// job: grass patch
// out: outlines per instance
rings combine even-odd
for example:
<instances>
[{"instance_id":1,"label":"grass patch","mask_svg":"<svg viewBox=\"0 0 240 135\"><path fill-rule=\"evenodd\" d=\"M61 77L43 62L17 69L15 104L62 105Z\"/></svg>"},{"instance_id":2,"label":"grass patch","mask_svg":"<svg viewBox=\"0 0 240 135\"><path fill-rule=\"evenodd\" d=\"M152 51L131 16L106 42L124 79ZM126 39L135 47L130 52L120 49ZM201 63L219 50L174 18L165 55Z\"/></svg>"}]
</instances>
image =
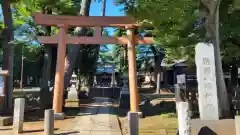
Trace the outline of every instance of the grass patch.
<instances>
[{"instance_id":1,"label":"grass patch","mask_svg":"<svg viewBox=\"0 0 240 135\"><path fill-rule=\"evenodd\" d=\"M176 135L176 133L178 126L177 118L169 118L163 117L159 115L155 115L157 116L151 116L139 119L139 135L167 135L160 131L162 130L166 130L167 134L168 135ZM125 118L121 117L120 120L121 125L122 129L124 135L128 135L128 120L125 116Z\"/></svg>"},{"instance_id":2,"label":"grass patch","mask_svg":"<svg viewBox=\"0 0 240 135\"><path fill-rule=\"evenodd\" d=\"M178 124L176 110L176 105L174 101L165 101L154 99L156 100L152 100L151 103L140 106L140 109L146 117L139 119L139 134L142 135L166 135L165 131L166 129L167 135L176 135L177 127L178 129ZM128 133L128 120L125 112L122 110L118 108L119 109L116 109L119 116L121 116L119 119L121 124L122 130L124 135L127 135Z\"/></svg>"},{"instance_id":3,"label":"grass patch","mask_svg":"<svg viewBox=\"0 0 240 135\"><path fill-rule=\"evenodd\" d=\"M167 113L159 115L164 118L177 118L177 114L175 113Z\"/></svg>"},{"instance_id":4,"label":"grass patch","mask_svg":"<svg viewBox=\"0 0 240 135\"><path fill-rule=\"evenodd\" d=\"M176 135L176 131L178 126L177 118L173 118L163 117L161 115L159 116L155 116L147 117L143 119L140 120L140 135L161 135L160 129L161 130L163 129L167 131L168 135Z\"/></svg>"}]
</instances>

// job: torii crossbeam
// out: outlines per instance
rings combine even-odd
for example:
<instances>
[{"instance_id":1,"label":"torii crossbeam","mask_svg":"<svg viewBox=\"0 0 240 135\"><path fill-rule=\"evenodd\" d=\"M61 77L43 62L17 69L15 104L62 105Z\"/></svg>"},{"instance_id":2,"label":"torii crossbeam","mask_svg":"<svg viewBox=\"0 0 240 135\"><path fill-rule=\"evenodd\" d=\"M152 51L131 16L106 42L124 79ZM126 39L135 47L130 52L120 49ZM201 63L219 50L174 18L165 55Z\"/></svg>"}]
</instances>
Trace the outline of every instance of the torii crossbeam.
<instances>
[{"instance_id":1,"label":"torii crossbeam","mask_svg":"<svg viewBox=\"0 0 240 135\"><path fill-rule=\"evenodd\" d=\"M130 108L132 112L139 112L139 95L137 86L136 65L136 47L135 49L136 44L152 44L154 39L147 37L141 38L134 35L133 30L140 25L136 23L133 19L124 16L120 17L112 16L113 17L107 16L88 16L90 17L84 16L65 16L49 15L38 13L31 14L37 24L48 26L56 26L60 27L60 31L57 35L53 36L42 36L38 37L38 42L45 44L58 44L57 60L55 80L54 89L53 108L55 113L62 113L63 96L64 82L64 68L66 52L66 45L69 44L127 44L128 48L129 79L130 93L130 104L131 104ZM90 27L95 27L95 35L92 37L81 37L71 36L67 35L67 28L71 26ZM107 37L101 36L100 27L112 27L127 28L127 37Z\"/></svg>"}]
</instances>

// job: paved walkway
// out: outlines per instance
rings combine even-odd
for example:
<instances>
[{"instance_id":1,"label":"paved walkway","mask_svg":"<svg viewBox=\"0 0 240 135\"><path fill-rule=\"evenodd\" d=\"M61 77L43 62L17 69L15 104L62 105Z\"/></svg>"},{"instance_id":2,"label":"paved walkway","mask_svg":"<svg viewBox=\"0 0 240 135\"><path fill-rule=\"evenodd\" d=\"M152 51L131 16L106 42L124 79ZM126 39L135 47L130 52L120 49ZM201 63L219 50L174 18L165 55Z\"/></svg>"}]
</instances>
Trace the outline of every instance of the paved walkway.
<instances>
[{"instance_id":1,"label":"paved walkway","mask_svg":"<svg viewBox=\"0 0 240 135\"><path fill-rule=\"evenodd\" d=\"M111 104L110 100L107 98L96 98L93 103L95 105L100 105L102 106L87 107L85 111L74 118L71 125L67 125L64 127L58 130L56 133L60 135L66 134L75 135L122 135L117 117L118 116L114 115L114 110L108 105Z\"/></svg>"}]
</instances>

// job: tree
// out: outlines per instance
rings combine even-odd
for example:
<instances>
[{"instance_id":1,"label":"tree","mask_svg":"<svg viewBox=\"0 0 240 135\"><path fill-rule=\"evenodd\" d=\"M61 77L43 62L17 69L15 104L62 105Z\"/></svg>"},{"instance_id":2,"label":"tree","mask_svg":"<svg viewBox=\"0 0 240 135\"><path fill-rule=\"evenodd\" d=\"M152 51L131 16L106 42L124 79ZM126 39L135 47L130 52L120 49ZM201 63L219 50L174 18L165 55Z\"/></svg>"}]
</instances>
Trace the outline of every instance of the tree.
<instances>
[{"instance_id":1,"label":"tree","mask_svg":"<svg viewBox=\"0 0 240 135\"><path fill-rule=\"evenodd\" d=\"M237 87L238 71L237 72L240 63L239 62L239 53L238 53L240 48L239 39L239 30L240 28L238 24L240 23L238 19L238 17L240 14L239 9L239 5L238 1L232 1L222 0L220 6L220 14L221 14L220 18L219 18L223 25L220 25L220 30L221 40L220 38L221 46L221 50L225 50L221 52L221 53L223 60L223 68L224 72L230 72L231 74L231 88L233 91L233 88ZM231 92L228 87L228 92L232 93Z\"/></svg>"},{"instance_id":2,"label":"tree","mask_svg":"<svg viewBox=\"0 0 240 135\"><path fill-rule=\"evenodd\" d=\"M206 39L209 39L212 44L213 42L214 50L215 63L216 71L216 82L218 93L219 100L221 112L222 113L221 116L224 117L229 117L230 113L230 109L229 105L228 94L227 92L223 74L222 66L222 62L220 54L220 48L219 29L219 12L220 0L212 1L214 0L201 0L202 3L204 7L204 11L206 15L205 14L206 20Z\"/></svg>"},{"instance_id":3,"label":"tree","mask_svg":"<svg viewBox=\"0 0 240 135\"><path fill-rule=\"evenodd\" d=\"M6 88L8 93L7 94L7 108L10 109L12 108L12 100L13 82L13 56L14 46L10 42L14 40L13 31L13 23L11 7L10 2L11 1L5 0L1 2L3 17L4 18L5 32L5 37L3 47L3 69L7 70L9 71L9 75L7 79Z\"/></svg>"},{"instance_id":4,"label":"tree","mask_svg":"<svg viewBox=\"0 0 240 135\"><path fill-rule=\"evenodd\" d=\"M41 72L38 72L42 70L43 61L42 57L41 52L43 49L41 46L27 45L29 44L21 43L17 43L19 44L15 44L14 55L14 73L13 71L14 80L20 80L21 72L21 63L22 59L21 56L23 55L24 70L23 71L24 84L26 85L28 75L30 77L36 78L34 80L36 81L35 85L39 83L37 80L39 80L41 76Z\"/></svg>"},{"instance_id":5,"label":"tree","mask_svg":"<svg viewBox=\"0 0 240 135\"><path fill-rule=\"evenodd\" d=\"M152 51L154 55L155 69L154 69L156 84L156 93L159 93L160 95L161 80L161 71L163 71L161 65L163 59L165 55L164 50L161 48L156 48L156 47L152 45L151 48Z\"/></svg>"},{"instance_id":6,"label":"tree","mask_svg":"<svg viewBox=\"0 0 240 135\"><path fill-rule=\"evenodd\" d=\"M220 105L222 109L223 115L228 114L229 110L229 105L228 103L225 85L223 77L221 57L219 56L223 56L224 60L229 59L230 61L234 60L236 55L229 53L238 48L238 42L234 42L233 41L238 41L238 32L234 32L240 27L236 25L233 27L234 23L239 24L237 20L237 14L239 10L239 2L235 0L221 0L223 1L205 0L198 1L190 0L165 0L161 1L155 0L148 1L140 0L119 0L120 4L124 4L126 12L138 21L152 25L155 28L152 30L155 37L155 41L160 45L164 47L166 57L164 61L174 61L178 56L178 59L187 59L193 62L194 54L194 47L197 42L211 42L214 44L216 65L217 87L218 85L219 97ZM220 32L223 36L219 40L219 29L217 24L220 24ZM219 5L221 15L220 19L218 23ZM199 12L202 16L203 10L208 12L204 12L204 16L199 17ZM220 51L220 47L227 51ZM162 17L155 17L160 16Z\"/></svg>"},{"instance_id":7,"label":"tree","mask_svg":"<svg viewBox=\"0 0 240 135\"><path fill-rule=\"evenodd\" d=\"M71 75L72 77L73 69L75 64L76 58L78 54L81 47L81 45L69 45L69 48L68 53L65 59L65 65L64 82L64 87L65 89L69 86ZM81 6L80 15L87 16L89 15L89 12L91 0L82 0L81 2ZM82 28L78 27L75 31L75 35L81 36L85 34L86 34L87 30L86 28ZM80 53L80 57L83 57L81 55ZM81 61L82 58L80 58ZM80 61L79 61L80 63L82 62Z\"/></svg>"},{"instance_id":8,"label":"tree","mask_svg":"<svg viewBox=\"0 0 240 135\"><path fill-rule=\"evenodd\" d=\"M31 13L36 12L41 12L44 14L53 14L51 13L60 14L77 14L78 9L80 5L78 1L79 0L67 0L63 1L59 0L46 1L40 0L19 0L12 4L15 11L14 14L15 25L16 31L18 36L21 36L21 40L23 39L25 40L20 42L25 42L25 44L29 44L29 42L34 42L34 39L36 42L36 37L40 35L48 35L48 36L56 34L57 30L57 28L51 28L50 26L46 27L41 27L35 24L34 23L32 18L31 17ZM44 61L41 67L42 67L43 70L42 74L41 83L40 99L43 106L40 106L44 108L45 108L47 104L51 107L51 99L46 98L46 95L47 96L51 97L51 93L50 95L48 88L49 90L48 82L52 79L54 79L55 68L55 64L50 64L56 60L55 56L52 57L52 51L53 53L56 49L57 48L51 46L45 45L44 48L44 53L40 53ZM25 63L23 64L31 64L29 63L23 62ZM33 43L31 44L35 44L37 43ZM20 41L15 41L18 42ZM34 68L37 69L39 68Z\"/></svg>"},{"instance_id":9,"label":"tree","mask_svg":"<svg viewBox=\"0 0 240 135\"><path fill-rule=\"evenodd\" d=\"M94 70L90 76L92 76L90 81L89 79L89 82L92 82L90 84L94 83L93 82L93 78L94 80L93 76L94 76L97 69L97 65L100 51L100 47L102 46L106 46L104 44L102 45L94 45L95 51L94 53L93 51L94 55L94 62L92 66L93 66L93 70ZM101 2L101 16L105 16L106 6L106 0L101 0L102 4ZM99 33L103 36L108 36L108 32L102 28L101 27L99 31L102 33Z\"/></svg>"},{"instance_id":10,"label":"tree","mask_svg":"<svg viewBox=\"0 0 240 135\"><path fill-rule=\"evenodd\" d=\"M199 28L194 28L195 23L197 19L195 13L198 7L198 2L191 0L186 0L188 1L182 0L181 1L175 0L161 0L163 1L155 0L150 1L138 0L119 0L120 4L125 4L125 9L128 15L131 16L144 25L149 25L154 27L143 32L151 35L155 38L155 44L165 49L166 57L164 61L168 63L174 62L176 56L175 52L179 52L179 50L187 50L184 52L182 51L181 57L187 57L184 55L188 55L188 52L192 52L197 41L201 40L201 33L198 32L203 30ZM155 17L160 16L162 17Z\"/></svg>"}]
</instances>

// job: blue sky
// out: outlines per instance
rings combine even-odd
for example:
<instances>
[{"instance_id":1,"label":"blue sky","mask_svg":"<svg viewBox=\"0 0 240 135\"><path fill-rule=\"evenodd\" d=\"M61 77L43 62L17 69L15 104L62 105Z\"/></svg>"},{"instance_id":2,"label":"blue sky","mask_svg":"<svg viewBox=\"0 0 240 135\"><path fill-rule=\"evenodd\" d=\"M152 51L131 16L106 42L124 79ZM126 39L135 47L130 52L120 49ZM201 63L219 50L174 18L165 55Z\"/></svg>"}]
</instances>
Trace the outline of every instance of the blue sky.
<instances>
[{"instance_id":1,"label":"blue sky","mask_svg":"<svg viewBox=\"0 0 240 135\"><path fill-rule=\"evenodd\" d=\"M125 12L121 9L123 9L123 5L117 6L115 5L114 0L106 0L106 8L105 15L108 16L125 16ZM102 8L101 2L102 1L98 2L100 0L96 0L96 2L91 2L90 11L90 16L101 16L101 12ZM114 31L114 28L106 28L108 31L110 35L112 35ZM0 17L2 20L2 11L0 7ZM109 50L110 49L112 45L108 45Z\"/></svg>"},{"instance_id":2,"label":"blue sky","mask_svg":"<svg viewBox=\"0 0 240 135\"><path fill-rule=\"evenodd\" d=\"M125 14L123 10L122 12L123 6L117 6L114 4L114 0L106 0L106 16L125 16ZM100 0L96 0L96 2L91 2L90 12L90 16L101 16L101 9L102 11L101 6L102 8L101 2L97 2ZM107 28L108 31L111 36L114 31L114 28ZM2 20L2 11L0 7L0 17Z\"/></svg>"},{"instance_id":3,"label":"blue sky","mask_svg":"<svg viewBox=\"0 0 240 135\"><path fill-rule=\"evenodd\" d=\"M123 10L122 12L123 6L117 6L114 4L114 0L106 0L106 11L105 16L125 16L125 12ZM101 16L101 2L92 2L90 9L90 16ZM113 34L114 29L112 28L107 28L111 36L112 32ZM99 0L95 0L97 1Z\"/></svg>"},{"instance_id":4,"label":"blue sky","mask_svg":"<svg viewBox=\"0 0 240 135\"><path fill-rule=\"evenodd\" d=\"M106 0L106 7L105 16L125 16L125 12L123 10L122 12L123 6L117 6L114 4L114 0ZM102 8L101 10L102 7L101 2L93 2L91 3L90 12L90 16L101 16L101 12ZM114 31L114 28L107 28L108 31L110 35L112 35ZM107 48L111 50L112 46L113 45L108 45ZM97 1L99 0L95 0Z\"/></svg>"},{"instance_id":5,"label":"blue sky","mask_svg":"<svg viewBox=\"0 0 240 135\"><path fill-rule=\"evenodd\" d=\"M113 1L115 0L106 0L106 16L125 16L125 13L123 12L121 12L121 9L124 7L122 6L116 6ZM90 16L101 16L101 1L100 3L96 2L92 2L91 7Z\"/></svg>"},{"instance_id":6,"label":"blue sky","mask_svg":"<svg viewBox=\"0 0 240 135\"><path fill-rule=\"evenodd\" d=\"M106 0L106 16L125 16L125 14L123 10L122 12L123 6L117 6L114 4L114 0ZM101 16L101 2L93 2L91 3L90 12L90 16ZM113 28L108 28L108 30L110 33L111 35L114 30ZM0 17L2 20L2 10L0 7ZM98 1L100 0L95 0Z\"/></svg>"}]
</instances>

